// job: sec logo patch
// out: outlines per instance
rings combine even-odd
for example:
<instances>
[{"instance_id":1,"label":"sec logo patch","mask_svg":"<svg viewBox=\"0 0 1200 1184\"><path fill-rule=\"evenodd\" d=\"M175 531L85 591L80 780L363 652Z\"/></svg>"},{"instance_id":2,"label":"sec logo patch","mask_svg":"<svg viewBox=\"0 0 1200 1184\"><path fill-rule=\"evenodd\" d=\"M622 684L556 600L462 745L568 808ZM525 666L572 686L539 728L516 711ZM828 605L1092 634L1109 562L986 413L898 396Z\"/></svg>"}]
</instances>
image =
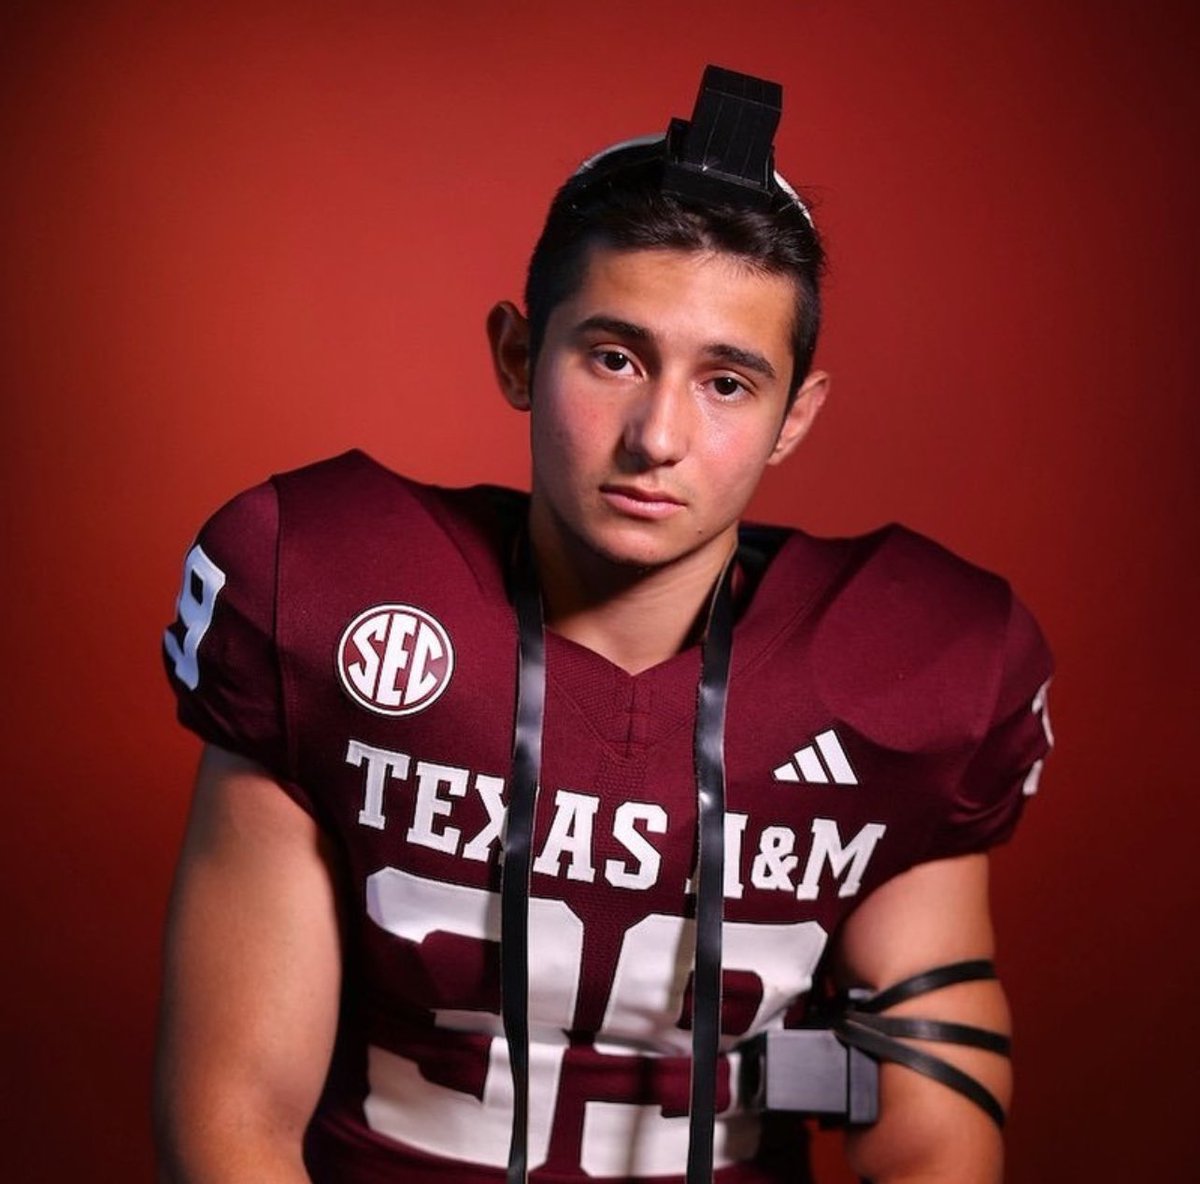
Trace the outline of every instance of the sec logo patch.
<instances>
[{"instance_id":1,"label":"sec logo patch","mask_svg":"<svg viewBox=\"0 0 1200 1184\"><path fill-rule=\"evenodd\" d=\"M377 605L359 614L345 629L338 644L336 666L342 685L353 700L370 711L389 716L404 716L425 710L441 696L451 680L454 663L453 647L446 629L429 614L408 604Z\"/></svg>"}]
</instances>

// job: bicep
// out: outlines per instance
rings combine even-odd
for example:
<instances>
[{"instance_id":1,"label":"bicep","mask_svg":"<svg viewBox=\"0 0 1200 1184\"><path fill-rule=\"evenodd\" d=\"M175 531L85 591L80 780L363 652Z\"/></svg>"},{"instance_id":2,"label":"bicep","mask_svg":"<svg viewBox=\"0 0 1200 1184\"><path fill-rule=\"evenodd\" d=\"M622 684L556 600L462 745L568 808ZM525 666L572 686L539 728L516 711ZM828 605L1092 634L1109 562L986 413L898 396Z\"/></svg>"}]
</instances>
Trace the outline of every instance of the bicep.
<instances>
[{"instance_id":1,"label":"bicep","mask_svg":"<svg viewBox=\"0 0 1200 1184\"><path fill-rule=\"evenodd\" d=\"M172 899L167 935L157 1091L161 1127L168 1158L234 1164L238 1150L260 1140L293 1147L297 1165L302 1134L323 1086L337 1026L341 958L334 874L317 824L258 765L209 746L202 761Z\"/></svg>"},{"instance_id":2,"label":"bicep","mask_svg":"<svg viewBox=\"0 0 1200 1184\"><path fill-rule=\"evenodd\" d=\"M954 962L993 957L994 941L988 905L987 856L971 855L921 864L882 886L849 918L836 946L837 973L843 984L882 989L912 975ZM848 1152L854 1169L869 1179L919 1179L991 1182L1001 1178L1002 1146L998 1128L982 1109L958 1093L901 1065L881 1065L880 1119L874 1125L853 1130L848 1137ZM995 980L985 980L946 987L895 1006L886 1013L957 1022L1004 1033L1010 1030L1009 1014L1002 989ZM908 1042L947 1061L981 1082L1006 1108L1012 1091L1009 1060L1000 1054L953 1044Z\"/></svg>"}]
</instances>

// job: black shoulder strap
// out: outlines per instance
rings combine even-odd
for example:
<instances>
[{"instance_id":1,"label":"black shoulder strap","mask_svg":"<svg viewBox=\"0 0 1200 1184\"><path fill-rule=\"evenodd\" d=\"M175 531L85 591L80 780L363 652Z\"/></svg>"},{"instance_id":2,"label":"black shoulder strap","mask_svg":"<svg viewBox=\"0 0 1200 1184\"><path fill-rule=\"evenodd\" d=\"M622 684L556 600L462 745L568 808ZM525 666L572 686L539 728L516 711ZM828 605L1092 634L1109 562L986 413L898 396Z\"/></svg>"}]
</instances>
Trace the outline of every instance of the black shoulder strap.
<instances>
[{"instance_id":1,"label":"black shoulder strap","mask_svg":"<svg viewBox=\"0 0 1200 1184\"><path fill-rule=\"evenodd\" d=\"M724 867L724 726L734 613L732 590L734 564L729 562L722 573L713 599L703 647L694 737L694 762L698 803L696 938L693 999L693 1048L687 1184L711 1184L721 1003L721 943ZM522 533L515 570L514 596L518 626L518 685L501 892L501 967L502 1013L514 1091L513 1116L506 1184L525 1184L528 1172L529 1027L528 1022L528 908L532 842L540 771L545 693L545 655L541 602L527 533Z\"/></svg>"},{"instance_id":2,"label":"black shoulder strap","mask_svg":"<svg viewBox=\"0 0 1200 1184\"><path fill-rule=\"evenodd\" d=\"M692 1063L687 1184L708 1184L712 1179L717 1067L721 1013L721 970L724 876L724 823L725 801L724 732L734 612L732 590L734 564L729 562L720 576L704 639L693 745L697 798L696 945L694 969Z\"/></svg>"},{"instance_id":3,"label":"black shoulder strap","mask_svg":"<svg viewBox=\"0 0 1200 1184\"><path fill-rule=\"evenodd\" d=\"M514 595L519 635L517 696L501 891L501 999L503 1023L510 1061L514 1097L507 1184L524 1184L527 1177L528 1102L529 1094L528 967L528 910L532 839L540 774L545 690L544 639L540 598L526 532L521 533L515 572Z\"/></svg>"}]
</instances>

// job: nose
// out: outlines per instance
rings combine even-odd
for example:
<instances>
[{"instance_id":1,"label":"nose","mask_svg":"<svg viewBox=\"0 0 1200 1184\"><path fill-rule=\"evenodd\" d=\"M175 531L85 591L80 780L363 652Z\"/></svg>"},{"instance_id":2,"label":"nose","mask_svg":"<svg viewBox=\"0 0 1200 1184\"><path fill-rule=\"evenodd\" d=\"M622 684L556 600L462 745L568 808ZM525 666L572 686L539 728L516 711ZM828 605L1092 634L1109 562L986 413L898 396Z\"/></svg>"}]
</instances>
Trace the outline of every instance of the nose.
<instances>
[{"instance_id":1,"label":"nose","mask_svg":"<svg viewBox=\"0 0 1200 1184\"><path fill-rule=\"evenodd\" d=\"M684 383L661 378L643 386L628 406L622 440L624 451L641 469L673 465L686 455L691 431L691 401Z\"/></svg>"}]
</instances>

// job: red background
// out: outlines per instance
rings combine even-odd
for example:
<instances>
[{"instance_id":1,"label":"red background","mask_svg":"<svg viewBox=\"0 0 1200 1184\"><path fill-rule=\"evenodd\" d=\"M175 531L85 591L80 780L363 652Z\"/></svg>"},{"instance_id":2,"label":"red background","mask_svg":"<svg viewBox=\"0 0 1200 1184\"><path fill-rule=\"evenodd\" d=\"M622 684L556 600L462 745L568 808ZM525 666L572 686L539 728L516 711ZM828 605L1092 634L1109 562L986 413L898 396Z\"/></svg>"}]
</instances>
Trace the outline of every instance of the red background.
<instances>
[{"instance_id":1,"label":"red background","mask_svg":"<svg viewBox=\"0 0 1200 1184\"><path fill-rule=\"evenodd\" d=\"M522 482L525 420L503 409L486 362L481 325L491 300L519 294L523 265L553 187L589 150L688 113L701 65L710 60L784 81L787 99L778 155L791 179L813 190L834 258L821 360L835 375L834 399L802 453L766 483L756 513L840 533L898 517L1012 577L1053 640L1061 665L1053 702L1060 747L1018 841L995 860L1002 968L1017 1010L1019 1091L1011 1129L1011 1178L1025 1182L1178 1178L1196 1157L1195 872L1196 544L1197 24L1192 4L986 0L824 2L388 3L360 3L5 4L0 15L0 379L3 397L3 610L6 968L3 985L6 1179L149 1181L152 1169L146 1116L160 927L197 744L175 726L156 651L191 531L229 493L270 473L355 444L420 478Z\"/></svg>"}]
</instances>

